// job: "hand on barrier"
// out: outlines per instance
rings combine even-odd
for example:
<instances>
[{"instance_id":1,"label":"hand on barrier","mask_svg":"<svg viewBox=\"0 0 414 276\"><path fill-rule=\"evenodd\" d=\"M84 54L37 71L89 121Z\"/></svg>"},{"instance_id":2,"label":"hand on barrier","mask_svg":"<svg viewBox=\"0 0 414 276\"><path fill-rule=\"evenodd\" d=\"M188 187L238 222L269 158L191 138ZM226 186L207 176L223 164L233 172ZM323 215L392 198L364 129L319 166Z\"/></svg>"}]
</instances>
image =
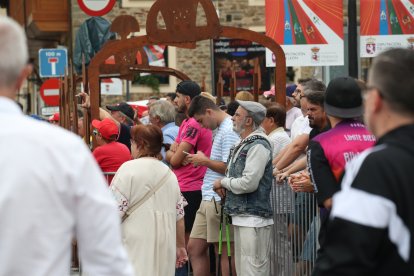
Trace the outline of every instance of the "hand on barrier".
<instances>
[{"instance_id":1,"label":"hand on barrier","mask_svg":"<svg viewBox=\"0 0 414 276\"><path fill-rule=\"evenodd\" d=\"M302 171L302 172L290 175L289 183L293 191L298 192L306 192L310 193L314 192L314 188L309 175L307 171Z\"/></svg>"}]
</instances>

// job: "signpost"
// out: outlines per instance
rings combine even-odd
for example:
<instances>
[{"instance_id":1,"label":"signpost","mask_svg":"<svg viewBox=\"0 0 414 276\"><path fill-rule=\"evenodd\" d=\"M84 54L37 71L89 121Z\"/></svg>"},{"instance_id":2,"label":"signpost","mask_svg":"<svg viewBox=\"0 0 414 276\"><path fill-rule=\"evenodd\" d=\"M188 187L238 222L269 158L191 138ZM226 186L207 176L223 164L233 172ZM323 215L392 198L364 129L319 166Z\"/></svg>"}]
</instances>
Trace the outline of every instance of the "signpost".
<instances>
[{"instance_id":1,"label":"signpost","mask_svg":"<svg viewBox=\"0 0 414 276\"><path fill-rule=\"evenodd\" d=\"M59 89L60 83L59 79L55 78L54 78L44 81L40 88L40 93L41 97L46 104L50 106L58 106L59 104Z\"/></svg>"},{"instance_id":2,"label":"signpost","mask_svg":"<svg viewBox=\"0 0 414 276\"><path fill-rule=\"evenodd\" d=\"M39 49L39 72L40 76L44 78L51 77L59 77L65 75L65 71L67 71L67 49Z\"/></svg>"},{"instance_id":3,"label":"signpost","mask_svg":"<svg viewBox=\"0 0 414 276\"><path fill-rule=\"evenodd\" d=\"M106 14L111 11L113 7L116 2L116 0L78 0L78 4L82 11L86 13L87 15L92 16L102 16Z\"/></svg>"}]
</instances>

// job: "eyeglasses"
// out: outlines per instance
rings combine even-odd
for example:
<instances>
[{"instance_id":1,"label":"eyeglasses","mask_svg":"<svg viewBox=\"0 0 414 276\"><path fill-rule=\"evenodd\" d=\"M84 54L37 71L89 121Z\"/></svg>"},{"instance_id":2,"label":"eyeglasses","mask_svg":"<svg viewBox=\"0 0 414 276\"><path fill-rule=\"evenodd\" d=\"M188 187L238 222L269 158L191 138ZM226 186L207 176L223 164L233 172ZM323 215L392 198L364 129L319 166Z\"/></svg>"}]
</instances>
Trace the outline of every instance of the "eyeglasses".
<instances>
[{"instance_id":1,"label":"eyeglasses","mask_svg":"<svg viewBox=\"0 0 414 276\"><path fill-rule=\"evenodd\" d=\"M93 135L97 136L99 132L98 131L97 129L93 129Z\"/></svg>"}]
</instances>

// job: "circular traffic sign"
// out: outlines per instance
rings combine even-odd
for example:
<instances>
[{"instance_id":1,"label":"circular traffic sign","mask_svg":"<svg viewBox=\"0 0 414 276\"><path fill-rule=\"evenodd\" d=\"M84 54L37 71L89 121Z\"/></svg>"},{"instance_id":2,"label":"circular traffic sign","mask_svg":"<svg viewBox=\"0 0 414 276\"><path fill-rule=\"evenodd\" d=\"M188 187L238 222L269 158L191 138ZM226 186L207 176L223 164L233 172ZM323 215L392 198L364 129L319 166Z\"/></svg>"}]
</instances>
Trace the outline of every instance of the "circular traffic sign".
<instances>
[{"instance_id":1,"label":"circular traffic sign","mask_svg":"<svg viewBox=\"0 0 414 276\"><path fill-rule=\"evenodd\" d=\"M92 16L102 16L106 14L111 11L113 7L116 2L116 0L78 0L78 4L79 6L87 15Z\"/></svg>"},{"instance_id":2,"label":"circular traffic sign","mask_svg":"<svg viewBox=\"0 0 414 276\"><path fill-rule=\"evenodd\" d=\"M60 97L59 94L60 80L57 78L52 78L43 82L43 83L40 88L40 93L41 97L46 104L50 106L59 106Z\"/></svg>"}]
</instances>

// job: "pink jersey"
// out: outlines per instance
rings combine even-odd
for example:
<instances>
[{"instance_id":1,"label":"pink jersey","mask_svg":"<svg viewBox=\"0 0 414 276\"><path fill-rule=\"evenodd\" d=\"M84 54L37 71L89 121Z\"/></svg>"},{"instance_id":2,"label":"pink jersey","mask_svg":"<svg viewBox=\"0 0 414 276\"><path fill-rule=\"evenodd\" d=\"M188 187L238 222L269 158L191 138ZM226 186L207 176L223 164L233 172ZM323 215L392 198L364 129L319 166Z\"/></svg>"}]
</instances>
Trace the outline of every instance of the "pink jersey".
<instances>
[{"instance_id":1,"label":"pink jersey","mask_svg":"<svg viewBox=\"0 0 414 276\"><path fill-rule=\"evenodd\" d=\"M317 136L312 140L319 142L329 163L331 170L338 182L345 168L346 163L353 159L356 156L363 151L373 146L375 142L375 138L366 128L363 124L353 120L346 120L341 122L332 129Z\"/></svg>"},{"instance_id":2,"label":"pink jersey","mask_svg":"<svg viewBox=\"0 0 414 276\"><path fill-rule=\"evenodd\" d=\"M179 129L179 131L175 142L179 144L182 142L186 142L192 145L192 150L189 152L192 154L198 151L202 151L207 157L211 157L210 156L212 145L212 131L208 129L204 128L193 118L188 119L184 120ZM191 164L187 165L173 170L177 177L179 184L181 192L194 191L201 190L203 179L207 169L207 167L203 166L195 167Z\"/></svg>"}]
</instances>

